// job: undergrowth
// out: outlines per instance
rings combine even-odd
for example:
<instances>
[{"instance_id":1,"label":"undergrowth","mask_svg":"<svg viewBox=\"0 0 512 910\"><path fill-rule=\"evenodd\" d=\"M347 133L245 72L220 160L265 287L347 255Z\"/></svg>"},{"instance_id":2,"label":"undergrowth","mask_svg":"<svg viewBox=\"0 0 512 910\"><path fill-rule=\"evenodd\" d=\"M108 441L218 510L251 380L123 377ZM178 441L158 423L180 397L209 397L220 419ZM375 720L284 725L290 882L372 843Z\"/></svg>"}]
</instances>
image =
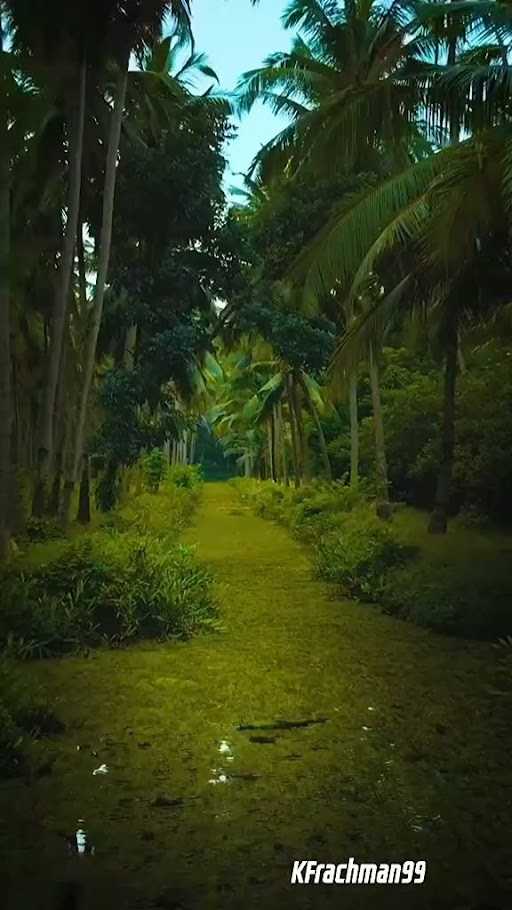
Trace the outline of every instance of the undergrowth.
<instances>
[{"instance_id":1,"label":"undergrowth","mask_svg":"<svg viewBox=\"0 0 512 910\"><path fill-rule=\"evenodd\" d=\"M355 489L341 483L312 482L297 489L268 482L238 479L232 482L241 498L260 515L283 524L295 537L313 548L314 569L317 576L336 585L341 593L378 605L384 612L440 632L474 638L490 639L509 634L512 628L512 581L508 568L512 552L511 538L485 533L454 521L446 537L433 536L426 534L426 516L412 509L399 509L390 523L376 518L374 504L364 488Z\"/></svg>"}]
</instances>

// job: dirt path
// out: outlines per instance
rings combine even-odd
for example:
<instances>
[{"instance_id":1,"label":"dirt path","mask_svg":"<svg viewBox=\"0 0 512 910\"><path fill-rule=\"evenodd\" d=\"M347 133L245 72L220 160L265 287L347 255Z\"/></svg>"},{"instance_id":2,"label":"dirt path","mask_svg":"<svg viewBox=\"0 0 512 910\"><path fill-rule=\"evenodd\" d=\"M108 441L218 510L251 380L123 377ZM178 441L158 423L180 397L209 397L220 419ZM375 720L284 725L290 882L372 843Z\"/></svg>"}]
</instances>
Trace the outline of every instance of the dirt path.
<instances>
[{"instance_id":1,"label":"dirt path","mask_svg":"<svg viewBox=\"0 0 512 910\"><path fill-rule=\"evenodd\" d=\"M56 907L57 882L70 882L70 891L81 891L81 903L63 903L61 908L194 908L319 907L374 908L474 908L481 901L505 909L509 855L511 784L504 718L499 700L485 693L491 649L436 637L355 604L335 602L327 589L312 579L308 558L287 532L244 511L227 485L208 485L197 524L186 535L217 575L224 631L183 644L151 645L32 665L31 672L62 699L59 712L67 722L67 733L55 739L52 772L31 783L2 783L0 790L0 849L7 860L8 910ZM292 859L311 858L323 862L344 862L350 855L361 861L429 860L426 885L413 888L289 887ZM82 827L95 848L94 856L69 856L64 835L70 835ZM326 721L284 729L278 721L300 722ZM105 763L108 774L91 773Z\"/></svg>"}]
</instances>

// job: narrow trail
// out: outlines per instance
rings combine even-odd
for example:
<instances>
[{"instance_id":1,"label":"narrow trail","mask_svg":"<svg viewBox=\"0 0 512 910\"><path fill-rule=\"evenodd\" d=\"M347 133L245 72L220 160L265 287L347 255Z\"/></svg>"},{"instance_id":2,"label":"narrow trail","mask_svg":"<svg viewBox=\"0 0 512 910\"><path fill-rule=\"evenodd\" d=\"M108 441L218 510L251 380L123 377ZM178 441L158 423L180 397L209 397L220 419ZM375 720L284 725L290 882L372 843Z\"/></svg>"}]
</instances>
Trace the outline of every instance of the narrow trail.
<instances>
[{"instance_id":1,"label":"narrow trail","mask_svg":"<svg viewBox=\"0 0 512 910\"><path fill-rule=\"evenodd\" d=\"M484 687L490 648L434 636L356 604L336 601L326 587L312 579L310 560L286 531L245 511L227 485L207 485L199 517L186 535L217 576L223 630L187 643L160 645L146 643L129 649L31 665L31 672L50 692L59 693L67 733L55 738L52 772L32 782L5 782L0 789L0 851L8 856L8 910L58 907L54 890L64 881L83 896L77 908L211 908L296 907L399 908L425 910L474 907L485 898L509 906L504 899L511 796L504 721ZM429 860L427 883L420 888L289 887L292 859L312 858L322 862L344 862L350 855L361 861ZM64 836L83 826L95 850L94 856L68 856ZM93 776L93 770L104 763L109 773ZM301 721L326 721L297 727Z\"/></svg>"}]
</instances>

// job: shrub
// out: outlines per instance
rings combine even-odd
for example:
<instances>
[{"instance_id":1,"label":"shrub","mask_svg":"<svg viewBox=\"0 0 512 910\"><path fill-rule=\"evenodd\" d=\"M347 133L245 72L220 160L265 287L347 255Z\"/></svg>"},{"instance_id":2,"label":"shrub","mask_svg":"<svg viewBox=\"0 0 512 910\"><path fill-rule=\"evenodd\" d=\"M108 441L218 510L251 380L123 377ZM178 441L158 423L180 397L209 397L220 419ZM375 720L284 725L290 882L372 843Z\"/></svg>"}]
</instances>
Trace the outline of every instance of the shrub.
<instances>
[{"instance_id":1,"label":"shrub","mask_svg":"<svg viewBox=\"0 0 512 910\"><path fill-rule=\"evenodd\" d=\"M391 567L402 564L408 554L408 549L397 540L392 527L383 523L367 509L361 509L349 515L340 528L325 535L315 547L315 571L318 577L340 585L344 592L372 600L379 596L386 571Z\"/></svg>"},{"instance_id":2,"label":"shrub","mask_svg":"<svg viewBox=\"0 0 512 910\"><path fill-rule=\"evenodd\" d=\"M26 520L24 535L30 542L38 542L52 539L56 539L64 536L64 532L56 520L31 517Z\"/></svg>"},{"instance_id":3,"label":"shrub","mask_svg":"<svg viewBox=\"0 0 512 910\"><path fill-rule=\"evenodd\" d=\"M384 610L391 614L437 631L474 638L491 639L508 633L512 627L512 581L505 563L472 563L442 565L421 557L411 564L390 572L382 587L379 598Z\"/></svg>"},{"instance_id":4,"label":"shrub","mask_svg":"<svg viewBox=\"0 0 512 910\"><path fill-rule=\"evenodd\" d=\"M200 466L196 465L180 465L178 464L171 467L167 475L169 482L178 487L190 490L197 489L202 483L202 478Z\"/></svg>"},{"instance_id":5,"label":"shrub","mask_svg":"<svg viewBox=\"0 0 512 910\"><path fill-rule=\"evenodd\" d=\"M21 573L9 570L1 581L4 595L0 621L0 645L19 657L44 657L66 653L105 642L112 644L138 637L187 637L212 622L216 614L210 574L198 564L191 549L170 544L168 539L112 532L91 534L86 541L71 543L60 557L49 564Z\"/></svg>"},{"instance_id":6,"label":"shrub","mask_svg":"<svg viewBox=\"0 0 512 910\"><path fill-rule=\"evenodd\" d=\"M167 472L168 464L166 457L161 449L155 448L143 458L142 463L146 488L153 493L157 492Z\"/></svg>"}]
</instances>

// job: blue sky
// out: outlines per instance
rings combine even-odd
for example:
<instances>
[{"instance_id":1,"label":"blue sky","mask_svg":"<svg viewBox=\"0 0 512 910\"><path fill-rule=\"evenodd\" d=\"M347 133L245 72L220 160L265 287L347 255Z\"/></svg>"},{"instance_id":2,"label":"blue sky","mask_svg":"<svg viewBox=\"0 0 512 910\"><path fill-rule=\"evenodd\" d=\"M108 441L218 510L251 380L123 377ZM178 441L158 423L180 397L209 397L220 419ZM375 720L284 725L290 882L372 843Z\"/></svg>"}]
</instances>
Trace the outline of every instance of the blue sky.
<instances>
[{"instance_id":1,"label":"blue sky","mask_svg":"<svg viewBox=\"0 0 512 910\"><path fill-rule=\"evenodd\" d=\"M259 66L267 55L273 51L290 49L291 33L283 31L280 20L287 0L261 0L255 8L249 0L193 0L193 27L197 50L206 53L212 66L218 75L223 89L230 90L234 88L241 73ZM238 132L237 138L228 146L229 171L226 177L226 186L242 185L243 179L235 173L246 171L252 159L262 144L277 133L283 121L274 117L270 111L261 105L257 106L237 124Z\"/></svg>"}]
</instances>

